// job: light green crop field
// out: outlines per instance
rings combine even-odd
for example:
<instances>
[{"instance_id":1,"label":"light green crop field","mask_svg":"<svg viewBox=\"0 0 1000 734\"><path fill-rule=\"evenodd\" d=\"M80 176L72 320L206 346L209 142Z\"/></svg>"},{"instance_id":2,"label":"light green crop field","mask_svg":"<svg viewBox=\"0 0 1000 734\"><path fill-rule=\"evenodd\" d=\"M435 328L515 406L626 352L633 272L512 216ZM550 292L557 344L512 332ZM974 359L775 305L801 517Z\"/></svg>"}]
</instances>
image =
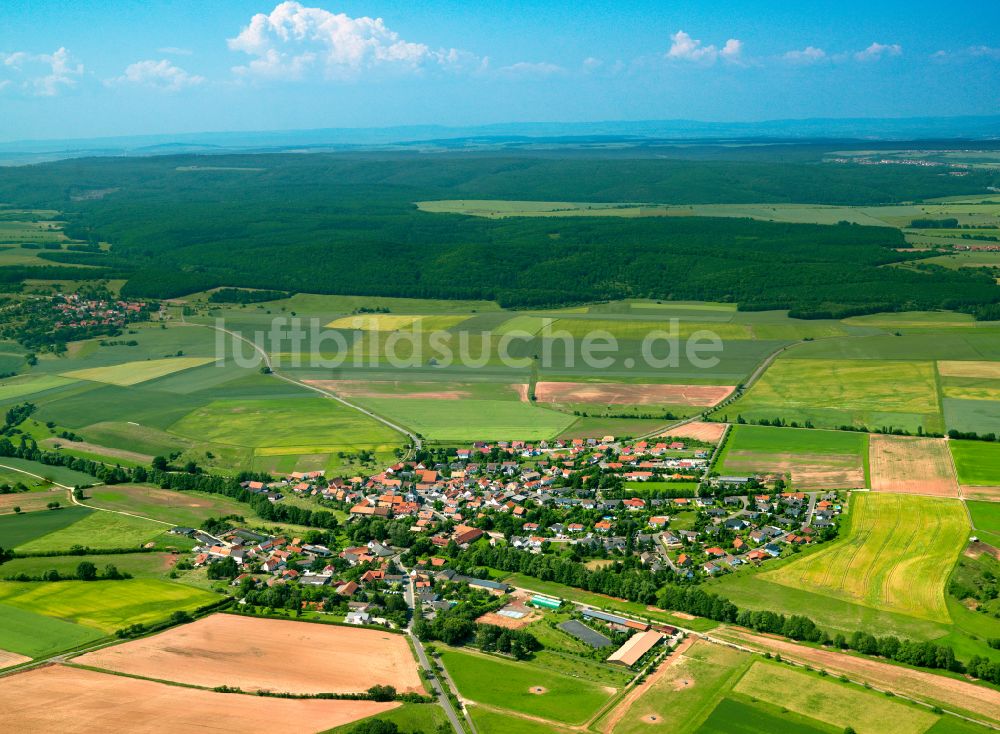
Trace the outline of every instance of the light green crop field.
<instances>
[{"instance_id":1,"label":"light green crop field","mask_svg":"<svg viewBox=\"0 0 1000 734\"><path fill-rule=\"evenodd\" d=\"M36 658L52 654L97 640L104 636L103 631L37 613L31 610L0 603L0 649Z\"/></svg>"},{"instance_id":2,"label":"light green crop field","mask_svg":"<svg viewBox=\"0 0 1000 734\"><path fill-rule=\"evenodd\" d=\"M945 585L949 574L968 538L969 532L968 518L960 501L906 495L854 493L850 502L850 528L846 536L809 555L761 575L764 579L796 588L841 598L854 603L934 621L951 619L945 600Z\"/></svg>"},{"instance_id":3,"label":"light green crop field","mask_svg":"<svg viewBox=\"0 0 1000 734\"><path fill-rule=\"evenodd\" d=\"M457 442L477 440L537 440L550 439L565 430L577 420L574 416L542 408L517 400L447 400L366 398L355 401L378 414L406 426L429 440L443 442Z\"/></svg>"},{"instance_id":4,"label":"light green crop field","mask_svg":"<svg viewBox=\"0 0 1000 734\"><path fill-rule=\"evenodd\" d=\"M334 400L317 397L303 397L294 399L242 400L236 399L218 400L196 409L171 426L169 431L192 439L260 449L301 447L302 453L309 453L306 447L322 447L311 452L378 447L386 445L399 445L402 441L401 435L378 422Z\"/></svg>"},{"instance_id":5,"label":"light green crop field","mask_svg":"<svg viewBox=\"0 0 1000 734\"><path fill-rule=\"evenodd\" d=\"M842 729L850 725L859 734L883 734L890 731L896 734L921 734L937 721L938 716L925 709L891 699L879 694L850 686L777 663L757 660L735 686L733 690Z\"/></svg>"},{"instance_id":6,"label":"light green crop field","mask_svg":"<svg viewBox=\"0 0 1000 734\"><path fill-rule=\"evenodd\" d=\"M555 321L550 328L554 337L563 331L575 337L583 337L600 332L607 332L617 339L641 342L655 332L663 332L681 339L687 339L695 335L702 336L714 335L723 340L752 339L751 327L747 324L731 322L709 321L702 322L679 320L673 325L668 320L658 320L574 318L562 318Z\"/></svg>"},{"instance_id":7,"label":"light green crop field","mask_svg":"<svg viewBox=\"0 0 1000 734\"><path fill-rule=\"evenodd\" d=\"M469 712L476 727L477 732L481 734L538 734L540 725L537 720L524 718L511 714L502 714L493 710L485 709L480 706L470 705ZM543 730L554 734L570 734L574 730L561 727L551 723L546 723Z\"/></svg>"},{"instance_id":8,"label":"light green crop field","mask_svg":"<svg viewBox=\"0 0 1000 734\"><path fill-rule=\"evenodd\" d=\"M204 365L214 361L207 357L174 357L172 358L127 362L110 366L82 369L63 373L63 377L88 380L121 386L131 386L181 371Z\"/></svg>"},{"instance_id":9,"label":"light green crop field","mask_svg":"<svg viewBox=\"0 0 1000 734\"><path fill-rule=\"evenodd\" d=\"M154 579L134 579L122 581L66 581L42 583L0 582L0 605L7 605L62 620L81 624L108 633L133 624L161 621L175 611L181 610L190 611L218 600L218 595L191 587Z\"/></svg>"},{"instance_id":10,"label":"light green crop field","mask_svg":"<svg viewBox=\"0 0 1000 734\"><path fill-rule=\"evenodd\" d=\"M813 725L813 720L792 713L786 708L767 707L748 701L724 698L712 711L708 717L697 730L697 734L763 734L771 732L787 732L791 734L821 734L829 730Z\"/></svg>"},{"instance_id":11,"label":"light green crop field","mask_svg":"<svg viewBox=\"0 0 1000 734\"><path fill-rule=\"evenodd\" d=\"M742 415L746 420L782 418L787 422L796 421L801 425L808 421L817 427L837 427L844 425L877 427L894 426L916 433L920 427L929 432L943 431L943 423L939 408L935 369L932 362L778 359L745 395L720 411L731 417Z\"/></svg>"},{"instance_id":12,"label":"light green crop field","mask_svg":"<svg viewBox=\"0 0 1000 734\"><path fill-rule=\"evenodd\" d=\"M53 375L42 375L27 376L4 381L0 386L0 401L5 401L20 398L47 390L72 384L75 380Z\"/></svg>"},{"instance_id":13,"label":"light green crop field","mask_svg":"<svg viewBox=\"0 0 1000 734\"><path fill-rule=\"evenodd\" d=\"M371 717L330 729L319 734L351 734L360 724L376 719L394 723L399 727L401 732L415 732L420 731L429 733L437 731L439 726L447 722L443 709L435 703L423 704L404 703L398 707Z\"/></svg>"},{"instance_id":14,"label":"light green crop field","mask_svg":"<svg viewBox=\"0 0 1000 734\"><path fill-rule=\"evenodd\" d=\"M148 542L156 540L169 529L167 525L136 517L98 511L89 514L72 524L16 546L17 551L28 553L55 551L67 551L74 546L84 546L97 549L112 549L137 547Z\"/></svg>"},{"instance_id":15,"label":"light green crop field","mask_svg":"<svg viewBox=\"0 0 1000 734\"><path fill-rule=\"evenodd\" d=\"M1000 444L991 442L971 441L961 441L951 440L949 446L955 463L959 481L962 485L985 486L1000 486Z\"/></svg>"},{"instance_id":16,"label":"light green crop field","mask_svg":"<svg viewBox=\"0 0 1000 734\"><path fill-rule=\"evenodd\" d=\"M133 554L112 554L79 556L75 555L16 558L9 561L0 566L0 578L8 579L21 573L31 576L39 576L50 570L55 570L64 575L71 575L75 573L78 565L83 561L92 562L101 573L107 565L114 565L119 571L131 574L138 578L164 578L178 556L167 553L135 553Z\"/></svg>"},{"instance_id":17,"label":"light green crop field","mask_svg":"<svg viewBox=\"0 0 1000 734\"><path fill-rule=\"evenodd\" d=\"M716 468L722 474L739 476L760 473L789 474L793 490L811 490L866 487L869 482L867 467L868 437L867 433L814 430L744 425L735 425L732 429Z\"/></svg>"},{"instance_id":18,"label":"light green crop field","mask_svg":"<svg viewBox=\"0 0 1000 734\"><path fill-rule=\"evenodd\" d=\"M21 515L7 514L0 517L0 546L8 550L33 541L48 534L56 532L73 524L94 512L88 508L72 506L67 506L57 510L40 510L32 512L25 512Z\"/></svg>"},{"instance_id":19,"label":"light green crop field","mask_svg":"<svg viewBox=\"0 0 1000 734\"><path fill-rule=\"evenodd\" d=\"M448 649L441 653L442 662L458 689L460 696L481 704L540 717L559 723L576 724L584 722L610 698L612 692L589 680L555 673L531 662L513 662L496 657ZM532 688L543 687L545 692L533 693Z\"/></svg>"},{"instance_id":20,"label":"light green crop field","mask_svg":"<svg viewBox=\"0 0 1000 734\"><path fill-rule=\"evenodd\" d=\"M554 319L550 317L545 317L525 315L517 315L505 321L492 331L495 333L501 335L513 332L525 332L534 335L541 331L545 326L549 326L553 323Z\"/></svg>"},{"instance_id":21,"label":"light green crop field","mask_svg":"<svg viewBox=\"0 0 1000 734\"><path fill-rule=\"evenodd\" d=\"M0 457L0 465L10 471L40 477L49 482L56 482L71 487L81 485L87 486L96 483L96 478L90 475L70 469L66 467L44 464L30 460L13 457Z\"/></svg>"},{"instance_id":22,"label":"light green crop field","mask_svg":"<svg viewBox=\"0 0 1000 734\"><path fill-rule=\"evenodd\" d=\"M970 513L975 533L982 540L989 543L995 547L1000 547L1000 503L981 501L967 501L966 505Z\"/></svg>"}]
</instances>

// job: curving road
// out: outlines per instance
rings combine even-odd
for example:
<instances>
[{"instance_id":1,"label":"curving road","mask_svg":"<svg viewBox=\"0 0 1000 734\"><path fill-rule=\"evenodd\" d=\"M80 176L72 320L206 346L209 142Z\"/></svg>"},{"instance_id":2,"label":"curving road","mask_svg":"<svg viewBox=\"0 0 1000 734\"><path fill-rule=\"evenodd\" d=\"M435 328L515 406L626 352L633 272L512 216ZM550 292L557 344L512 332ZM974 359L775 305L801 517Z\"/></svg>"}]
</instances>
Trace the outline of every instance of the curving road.
<instances>
[{"instance_id":1,"label":"curving road","mask_svg":"<svg viewBox=\"0 0 1000 734\"><path fill-rule=\"evenodd\" d=\"M284 381L315 392L329 399L335 400L347 407L357 411L408 437L411 443L411 452L419 451L422 446L422 439L412 431L342 397L331 392L280 373L276 369L268 352L255 343L238 333L225 328L209 324L202 324L194 322L187 322L182 315L182 324L190 326L201 326L225 333L238 340L251 346L261 357L265 365L273 376Z\"/></svg>"}]
</instances>

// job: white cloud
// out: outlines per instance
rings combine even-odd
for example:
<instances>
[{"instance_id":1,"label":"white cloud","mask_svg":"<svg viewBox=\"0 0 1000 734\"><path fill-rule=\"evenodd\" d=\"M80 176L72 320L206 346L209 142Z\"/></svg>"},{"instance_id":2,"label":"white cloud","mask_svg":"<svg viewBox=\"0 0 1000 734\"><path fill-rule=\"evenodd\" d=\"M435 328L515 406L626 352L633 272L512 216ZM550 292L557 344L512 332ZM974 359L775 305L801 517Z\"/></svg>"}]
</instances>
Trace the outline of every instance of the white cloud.
<instances>
[{"instance_id":1,"label":"white cloud","mask_svg":"<svg viewBox=\"0 0 1000 734\"><path fill-rule=\"evenodd\" d=\"M703 46L700 40L694 39L686 32L680 30L671 36L671 47L666 54L668 58L707 63L713 63L719 58L733 62L739 61L742 54L742 42L737 39L728 39L721 50L714 45Z\"/></svg>"},{"instance_id":2,"label":"white cloud","mask_svg":"<svg viewBox=\"0 0 1000 734\"><path fill-rule=\"evenodd\" d=\"M110 84L136 84L161 89L167 91L178 91L184 88L199 85L205 81L204 77L191 74L167 60L163 59L158 61L154 60L145 60L136 62L126 67L123 75L109 81Z\"/></svg>"},{"instance_id":3,"label":"white cloud","mask_svg":"<svg viewBox=\"0 0 1000 734\"><path fill-rule=\"evenodd\" d=\"M856 52L854 55L855 60L860 61L876 61L886 56L900 56L903 50L899 44L890 44L888 45L874 42L863 51Z\"/></svg>"},{"instance_id":4,"label":"white cloud","mask_svg":"<svg viewBox=\"0 0 1000 734\"><path fill-rule=\"evenodd\" d=\"M785 53L783 58L790 63L799 64L811 64L820 62L827 59L827 54L823 49L811 46L808 46L800 50L792 50Z\"/></svg>"},{"instance_id":5,"label":"white cloud","mask_svg":"<svg viewBox=\"0 0 1000 734\"><path fill-rule=\"evenodd\" d=\"M586 72L591 72L595 71L604 65L604 61L602 59L594 57L587 57L582 63L583 70Z\"/></svg>"},{"instance_id":6,"label":"white cloud","mask_svg":"<svg viewBox=\"0 0 1000 734\"><path fill-rule=\"evenodd\" d=\"M989 47L984 45L980 46L976 46L968 48L968 52L971 56L985 58L1000 60L1000 48Z\"/></svg>"},{"instance_id":7,"label":"white cloud","mask_svg":"<svg viewBox=\"0 0 1000 734\"><path fill-rule=\"evenodd\" d=\"M39 96L55 96L64 88L75 86L79 77L84 74L84 66L74 60L66 48L61 47L51 54L33 54L21 51L8 54L0 53L0 62L13 78L7 78L0 83L0 89L18 84L25 90Z\"/></svg>"},{"instance_id":8,"label":"white cloud","mask_svg":"<svg viewBox=\"0 0 1000 734\"><path fill-rule=\"evenodd\" d=\"M257 13L237 36L228 40L229 49L254 57L245 65L235 67L233 71L244 76L281 79L298 79L316 68L329 77L350 77L365 69L380 67L407 70L416 70L431 66L454 69L481 65L481 60L473 54L453 48L435 50L422 43L407 41L386 26L381 18L361 17L353 18L343 13L333 13L321 8L304 6L297 1L280 2L269 14Z\"/></svg>"},{"instance_id":9,"label":"white cloud","mask_svg":"<svg viewBox=\"0 0 1000 734\"><path fill-rule=\"evenodd\" d=\"M566 70L561 66L547 62L518 62L498 69L499 73L512 76L550 76L565 73Z\"/></svg>"}]
</instances>

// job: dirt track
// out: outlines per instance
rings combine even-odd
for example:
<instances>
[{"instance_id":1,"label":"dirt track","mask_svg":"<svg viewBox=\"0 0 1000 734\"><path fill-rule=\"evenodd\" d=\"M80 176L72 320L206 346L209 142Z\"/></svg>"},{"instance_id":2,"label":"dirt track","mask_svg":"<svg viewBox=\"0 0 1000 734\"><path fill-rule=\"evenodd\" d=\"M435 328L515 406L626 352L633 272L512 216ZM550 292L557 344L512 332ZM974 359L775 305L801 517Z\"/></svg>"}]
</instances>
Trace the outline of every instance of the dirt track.
<instances>
[{"instance_id":1,"label":"dirt track","mask_svg":"<svg viewBox=\"0 0 1000 734\"><path fill-rule=\"evenodd\" d=\"M0 722L3 730L20 734L104 734L109 731L139 734L226 732L267 732L271 734L298 734L329 729L395 708L400 704L365 701L317 700L293 700L211 692L62 666L48 666L0 679Z\"/></svg>"},{"instance_id":2,"label":"dirt track","mask_svg":"<svg viewBox=\"0 0 1000 734\"><path fill-rule=\"evenodd\" d=\"M1000 691L957 679L834 651L809 647L778 638L756 634L740 628L727 627L713 631L709 637L730 641L759 650L780 653L782 657L823 669L835 675L845 675L854 680L868 683L880 689L887 689L912 698L933 703L939 703L945 707L968 711L994 722L1000 722Z\"/></svg>"},{"instance_id":3,"label":"dirt track","mask_svg":"<svg viewBox=\"0 0 1000 734\"><path fill-rule=\"evenodd\" d=\"M340 693L362 692L377 684L394 686L398 691L424 692L413 656L404 636L378 630L216 614L153 636L97 650L74 659L75 663L147 677L210 687L225 685L251 690L299 693L335 692Z\"/></svg>"}]
</instances>

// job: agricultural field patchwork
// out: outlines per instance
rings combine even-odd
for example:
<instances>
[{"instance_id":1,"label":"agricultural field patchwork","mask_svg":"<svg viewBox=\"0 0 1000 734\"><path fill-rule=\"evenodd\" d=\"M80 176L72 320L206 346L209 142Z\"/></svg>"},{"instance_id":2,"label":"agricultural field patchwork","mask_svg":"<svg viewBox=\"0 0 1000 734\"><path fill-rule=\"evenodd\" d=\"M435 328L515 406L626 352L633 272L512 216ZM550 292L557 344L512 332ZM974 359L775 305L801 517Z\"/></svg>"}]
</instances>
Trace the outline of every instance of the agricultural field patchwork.
<instances>
[{"instance_id":1,"label":"agricultural field patchwork","mask_svg":"<svg viewBox=\"0 0 1000 734\"><path fill-rule=\"evenodd\" d=\"M787 422L833 428L842 426L897 427L916 434L919 430L941 432L944 426L938 403L938 393L933 362L912 361L822 360L785 358L777 360L745 395L721 411L730 417L741 416L747 420L779 418Z\"/></svg>"},{"instance_id":2,"label":"agricultural field patchwork","mask_svg":"<svg viewBox=\"0 0 1000 734\"><path fill-rule=\"evenodd\" d=\"M883 493L854 493L850 501L849 530L845 537L807 556L761 575L765 580L879 609L930 620L948 620L950 616L945 601L944 587L948 575L969 535L968 518L960 502L953 500Z\"/></svg>"},{"instance_id":3,"label":"agricultural field patchwork","mask_svg":"<svg viewBox=\"0 0 1000 734\"><path fill-rule=\"evenodd\" d=\"M502 440L517 439L538 441L552 438L569 428L578 419L574 416L535 406L515 399L510 400L442 400L420 399L396 400L389 398L363 398L356 402L380 415L404 425L431 441L456 442L479 440Z\"/></svg>"},{"instance_id":4,"label":"agricultural field patchwork","mask_svg":"<svg viewBox=\"0 0 1000 734\"><path fill-rule=\"evenodd\" d=\"M863 433L813 430L745 425L734 425L716 467L724 475L778 474L789 477L793 490L807 490L861 488L866 486L866 475L868 435Z\"/></svg>"}]
</instances>

